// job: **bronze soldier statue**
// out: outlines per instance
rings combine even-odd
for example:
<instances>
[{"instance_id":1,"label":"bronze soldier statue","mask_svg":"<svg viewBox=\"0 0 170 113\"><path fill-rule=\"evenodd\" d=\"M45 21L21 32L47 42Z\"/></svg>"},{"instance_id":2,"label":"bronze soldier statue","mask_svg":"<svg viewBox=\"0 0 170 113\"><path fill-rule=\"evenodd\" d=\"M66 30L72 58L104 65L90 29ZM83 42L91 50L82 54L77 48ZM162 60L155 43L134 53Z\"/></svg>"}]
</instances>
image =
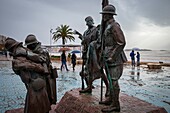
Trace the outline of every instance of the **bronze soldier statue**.
<instances>
[{"instance_id":1,"label":"bronze soldier statue","mask_svg":"<svg viewBox=\"0 0 170 113\"><path fill-rule=\"evenodd\" d=\"M87 16L85 19L86 24L88 28L87 29L83 34L83 35L77 31L75 29L75 34L78 34L80 39L82 40L82 43L81 43L83 47L82 54L83 63L82 64L82 69L80 73L80 74L82 81L82 90L84 90L84 78L88 87L88 83L89 83L85 74L85 66L87 59L87 54L88 46L90 43L91 42L97 39L97 29L95 25L94 27L94 21L92 17L91 16ZM91 93L91 91L88 92ZM80 92L82 92L81 90Z\"/></svg>"},{"instance_id":2,"label":"bronze soldier statue","mask_svg":"<svg viewBox=\"0 0 170 113\"><path fill-rule=\"evenodd\" d=\"M48 95L51 105L54 104L56 104L57 99L56 94L56 78L58 77L56 69L53 69L52 64L50 60L50 57L48 51L44 49L41 47L41 43L37 40L35 35L31 34L30 34L26 37L25 42L25 44L29 50L30 49L33 53L40 55L39 56L43 57L45 62L42 62L43 65L48 67L46 67L46 72L48 72L48 75L45 77L46 81L47 86L46 84L46 86Z\"/></svg>"},{"instance_id":3,"label":"bronze soldier statue","mask_svg":"<svg viewBox=\"0 0 170 113\"><path fill-rule=\"evenodd\" d=\"M112 5L108 5L104 7L101 13L103 18L103 20L105 23L105 29L102 37L103 55L102 54L103 64L109 81L110 87L110 94L108 98L104 101L100 102L100 104L111 105L111 106L102 109L103 112L108 112L115 111L119 112L120 111L119 94L120 90L118 81L122 74L123 70L123 63L127 61L125 54L123 49L124 49L126 42L125 43L125 38L120 26L115 20L113 16L116 15L117 15L115 11L116 11L115 7Z\"/></svg>"},{"instance_id":4,"label":"bronze soldier statue","mask_svg":"<svg viewBox=\"0 0 170 113\"><path fill-rule=\"evenodd\" d=\"M101 78L104 82L106 86L106 90L105 97L109 96L110 91L109 90L109 86L107 78L105 74L101 65L101 61L100 63L101 57L100 58L101 54L101 41L99 36L100 34L99 35L100 29L100 25L97 26L98 31L97 34L98 34L97 36L97 40L91 42L89 45L87 53L87 58L85 66L85 72L87 76L86 77L88 81L88 87L80 92L83 92L81 93L92 92L92 84L94 80ZM103 90L102 89L104 87L101 87L101 99L102 101L102 94Z\"/></svg>"},{"instance_id":5,"label":"bronze soldier statue","mask_svg":"<svg viewBox=\"0 0 170 113\"><path fill-rule=\"evenodd\" d=\"M89 16L85 18L86 24L88 27L88 29L84 32L83 37L80 33L80 39L82 39L83 50L83 54L82 59L83 57L82 71L80 73L81 76L85 77L86 82L87 86L87 88L80 90L80 93L92 93L93 84L92 86L92 84L94 80L99 78L102 77L104 81L107 88L105 96L108 96L109 92L108 87L108 82L106 77L103 71L99 65L98 60L99 62L99 49L95 46L98 45L96 40L98 39L99 35L99 27L94 26L93 18L90 16ZM88 48L90 47L91 49Z\"/></svg>"},{"instance_id":6,"label":"bronze soldier statue","mask_svg":"<svg viewBox=\"0 0 170 113\"><path fill-rule=\"evenodd\" d=\"M43 62L43 58L40 56L31 52L31 51L26 48L23 47L22 44L11 38L7 38L5 44L5 48L11 53L13 57L12 64L13 71L18 75L19 75L22 81L25 85L27 89L27 93L25 101L25 104L24 113L45 113L49 112L50 108L50 103L47 92L46 87L46 83L45 78L46 76L45 67L40 63Z\"/></svg>"}]
</instances>

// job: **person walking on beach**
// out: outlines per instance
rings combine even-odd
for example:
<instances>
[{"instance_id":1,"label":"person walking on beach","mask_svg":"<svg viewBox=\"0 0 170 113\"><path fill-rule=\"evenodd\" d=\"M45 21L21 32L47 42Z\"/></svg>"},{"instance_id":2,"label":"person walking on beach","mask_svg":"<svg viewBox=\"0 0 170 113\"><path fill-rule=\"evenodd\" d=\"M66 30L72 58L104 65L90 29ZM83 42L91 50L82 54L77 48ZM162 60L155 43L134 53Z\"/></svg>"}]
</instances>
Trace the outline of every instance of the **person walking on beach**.
<instances>
[{"instance_id":1,"label":"person walking on beach","mask_svg":"<svg viewBox=\"0 0 170 113\"><path fill-rule=\"evenodd\" d=\"M140 66L140 53L138 51L136 56L137 60L137 66Z\"/></svg>"},{"instance_id":2,"label":"person walking on beach","mask_svg":"<svg viewBox=\"0 0 170 113\"><path fill-rule=\"evenodd\" d=\"M61 64L62 62L61 66L61 70L62 72L63 64L68 72L70 70L67 68L67 64L65 51L63 51L61 55Z\"/></svg>"},{"instance_id":3,"label":"person walking on beach","mask_svg":"<svg viewBox=\"0 0 170 113\"><path fill-rule=\"evenodd\" d=\"M77 58L74 52L71 57L72 67L73 65L73 71L75 71L76 59Z\"/></svg>"},{"instance_id":4,"label":"person walking on beach","mask_svg":"<svg viewBox=\"0 0 170 113\"><path fill-rule=\"evenodd\" d=\"M120 89L118 81L122 75L123 69L123 63L127 61L127 59L123 50L126 44L125 38L122 30L121 29L120 25L115 21L114 16L115 15L117 15L115 11L116 11L115 7L114 6L110 4L111 5L106 5L101 12L105 26L102 26L105 28L102 36L103 46L103 54L102 59L104 64L103 65L107 75L109 83L110 83L110 92L109 96L105 101L101 101L100 104L110 105L111 106L102 109L102 112L111 112L113 111L120 112L120 108L119 97Z\"/></svg>"},{"instance_id":5,"label":"person walking on beach","mask_svg":"<svg viewBox=\"0 0 170 113\"><path fill-rule=\"evenodd\" d=\"M131 59L131 63L132 67L135 67L135 57L136 53L135 55L134 50L132 50L130 54Z\"/></svg>"}]
</instances>

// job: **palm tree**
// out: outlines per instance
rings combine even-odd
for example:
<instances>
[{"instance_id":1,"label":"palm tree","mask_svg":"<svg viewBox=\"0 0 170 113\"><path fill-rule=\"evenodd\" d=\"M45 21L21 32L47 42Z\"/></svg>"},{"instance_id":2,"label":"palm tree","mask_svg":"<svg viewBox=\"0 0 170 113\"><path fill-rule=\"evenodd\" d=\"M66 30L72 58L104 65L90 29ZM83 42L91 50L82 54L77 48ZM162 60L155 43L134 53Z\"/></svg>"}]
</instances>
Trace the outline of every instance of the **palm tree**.
<instances>
[{"instance_id":1,"label":"palm tree","mask_svg":"<svg viewBox=\"0 0 170 113\"><path fill-rule=\"evenodd\" d=\"M57 27L55 32L53 32L53 37L52 38L54 41L58 41L61 37L62 41L62 43L64 46L66 42L67 44L67 39L71 40L69 41L72 42L70 41L75 41L75 39L72 35L73 33L71 28L69 28L69 25L62 25L58 27Z\"/></svg>"}]
</instances>

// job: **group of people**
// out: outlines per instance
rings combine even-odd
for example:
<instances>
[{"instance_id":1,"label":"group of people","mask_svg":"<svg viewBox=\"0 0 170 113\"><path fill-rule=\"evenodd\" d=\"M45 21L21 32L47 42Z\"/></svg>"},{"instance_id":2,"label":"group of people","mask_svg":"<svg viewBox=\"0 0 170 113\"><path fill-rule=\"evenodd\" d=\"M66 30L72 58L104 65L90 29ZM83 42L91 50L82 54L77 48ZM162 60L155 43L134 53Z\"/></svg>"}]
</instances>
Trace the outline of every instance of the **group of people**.
<instances>
[{"instance_id":1,"label":"group of people","mask_svg":"<svg viewBox=\"0 0 170 113\"><path fill-rule=\"evenodd\" d=\"M26 37L25 42L25 46L27 47L24 47L22 42L19 42L12 38L7 38L5 41L5 46L6 50L10 52L10 53L13 57L12 64L12 68L14 72L18 75L19 75L27 90L27 92L25 102L24 113L47 113L50 111L51 107L52 104L56 104L57 99L56 96L56 78L58 77L56 69L52 67L52 65L50 59L49 53L41 47L41 43L37 40L36 36L32 34L31 34Z\"/></svg>"},{"instance_id":2,"label":"group of people","mask_svg":"<svg viewBox=\"0 0 170 113\"><path fill-rule=\"evenodd\" d=\"M66 71L70 71L69 70L67 66L67 60L66 55L64 50L61 55L61 64L62 62L60 70L62 71L63 67L64 65L66 70ZM76 53L72 53L71 58L71 60L73 71L75 71L76 62L76 58L77 58L75 54ZM69 57L70 57L70 56L69 55Z\"/></svg>"},{"instance_id":3,"label":"group of people","mask_svg":"<svg viewBox=\"0 0 170 113\"><path fill-rule=\"evenodd\" d=\"M123 63L127 61L127 59L124 52L124 48L126 43L124 35L119 24L115 21L114 17L116 14L117 16L115 7L112 5L106 5L103 9L101 13L102 15L102 23L96 27L94 24L93 18L90 16L86 17L85 20L86 24L88 28L84 33L83 35L80 35L80 33L77 33L82 41L83 49L83 53L82 58L83 60L82 69L80 73L81 78L85 79L88 88L84 88L82 84L82 89L78 92L83 93L92 93L93 84L92 86L92 84L95 79L102 78L106 86L106 91L105 95L106 99L105 101L100 101L99 104L109 105L111 106L102 109L102 112L110 112L115 111L119 112L120 111L120 107L119 98L120 89L118 81L122 74L123 70ZM83 82L81 83L84 84Z\"/></svg>"},{"instance_id":4,"label":"group of people","mask_svg":"<svg viewBox=\"0 0 170 113\"><path fill-rule=\"evenodd\" d=\"M131 61L132 68L133 67L135 67L135 63L137 66L140 66L140 54L141 53L137 52L137 56L134 51L133 49L130 53ZM135 55L137 59L136 61L138 62L136 64L135 62Z\"/></svg>"}]
</instances>

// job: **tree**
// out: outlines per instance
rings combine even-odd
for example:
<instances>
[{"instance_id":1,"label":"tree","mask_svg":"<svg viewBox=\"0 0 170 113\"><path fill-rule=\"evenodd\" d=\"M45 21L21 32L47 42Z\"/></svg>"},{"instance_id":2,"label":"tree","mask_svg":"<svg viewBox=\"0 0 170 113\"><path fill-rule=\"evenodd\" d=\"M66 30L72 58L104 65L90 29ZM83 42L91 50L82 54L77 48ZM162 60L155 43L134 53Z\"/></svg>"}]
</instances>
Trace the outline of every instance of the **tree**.
<instances>
[{"instance_id":1,"label":"tree","mask_svg":"<svg viewBox=\"0 0 170 113\"><path fill-rule=\"evenodd\" d=\"M57 40L62 39L62 43L64 46L66 42L67 43L68 38L70 41L71 43L71 41L75 41L75 39L72 35L73 33L71 28L69 28L69 25L62 25L58 27L57 27L55 32L53 32L53 37L51 38L55 41L59 41Z\"/></svg>"}]
</instances>

